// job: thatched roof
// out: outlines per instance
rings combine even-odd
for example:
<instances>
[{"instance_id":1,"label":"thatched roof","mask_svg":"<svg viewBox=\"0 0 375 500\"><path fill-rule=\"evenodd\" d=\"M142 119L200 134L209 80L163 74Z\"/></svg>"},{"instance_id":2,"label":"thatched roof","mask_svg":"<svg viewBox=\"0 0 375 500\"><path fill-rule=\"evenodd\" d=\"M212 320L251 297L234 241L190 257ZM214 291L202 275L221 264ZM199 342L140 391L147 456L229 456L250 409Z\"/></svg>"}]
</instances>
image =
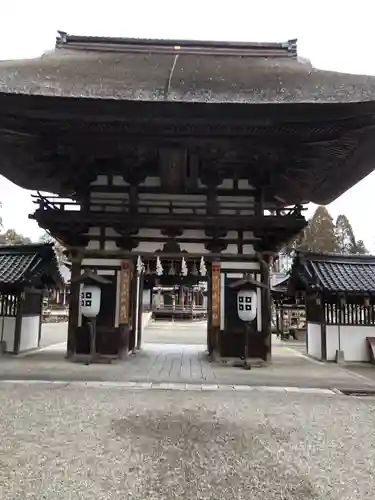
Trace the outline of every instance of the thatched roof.
<instances>
[{"instance_id":1,"label":"thatched roof","mask_svg":"<svg viewBox=\"0 0 375 500\"><path fill-rule=\"evenodd\" d=\"M0 92L35 95L127 100L223 103L262 103L357 102L375 100L375 78L317 70L304 60L298 59L295 40L282 44L252 44L220 42L193 42L177 40L142 40L71 36L60 32L56 50L37 59L0 62Z\"/></svg>"}]
</instances>

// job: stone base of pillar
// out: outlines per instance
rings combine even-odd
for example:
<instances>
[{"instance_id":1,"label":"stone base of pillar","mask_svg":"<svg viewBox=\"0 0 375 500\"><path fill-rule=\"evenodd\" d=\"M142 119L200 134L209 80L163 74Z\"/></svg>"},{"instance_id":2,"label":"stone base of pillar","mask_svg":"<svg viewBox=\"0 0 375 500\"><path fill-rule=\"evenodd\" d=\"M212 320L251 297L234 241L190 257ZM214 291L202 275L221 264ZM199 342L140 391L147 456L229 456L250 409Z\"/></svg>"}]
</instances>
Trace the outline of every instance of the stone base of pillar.
<instances>
[{"instance_id":1,"label":"stone base of pillar","mask_svg":"<svg viewBox=\"0 0 375 500\"><path fill-rule=\"evenodd\" d=\"M124 360L129 356L129 344L131 332L129 328L126 326L120 326L119 328L120 332L119 339L119 359Z\"/></svg>"},{"instance_id":2,"label":"stone base of pillar","mask_svg":"<svg viewBox=\"0 0 375 500\"><path fill-rule=\"evenodd\" d=\"M240 359L245 358L246 342L246 335L248 344L247 350L248 354L248 359L261 359L264 361L268 362L268 348L262 332L258 332L253 329L246 333L245 328L228 328L225 330L219 332L219 341L220 349L219 353L221 357L239 358Z\"/></svg>"}]
</instances>

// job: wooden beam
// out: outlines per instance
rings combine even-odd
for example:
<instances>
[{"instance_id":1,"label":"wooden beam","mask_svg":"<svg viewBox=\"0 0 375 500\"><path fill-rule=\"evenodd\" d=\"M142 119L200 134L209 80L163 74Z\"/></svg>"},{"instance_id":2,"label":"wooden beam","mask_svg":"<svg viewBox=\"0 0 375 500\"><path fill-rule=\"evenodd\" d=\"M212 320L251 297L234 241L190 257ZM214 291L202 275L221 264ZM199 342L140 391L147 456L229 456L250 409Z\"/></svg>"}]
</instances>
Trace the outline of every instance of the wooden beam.
<instances>
[{"instance_id":1,"label":"wooden beam","mask_svg":"<svg viewBox=\"0 0 375 500\"><path fill-rule=\"evenodd\" d=\"M93 212L60 211L48 210L43 211L37 210L34 215L35 220L41 223L56 224L61 225L65 224L70 226L79 220L79 224L88 224L91 226L110 226L122 224L128 231L132 231L138 228L153 228L157 229L174 227L188 229L203 229L210 226L225 230L252 230L258 228L278 228L303 227L306 219L302 216L284 215L286 216L248 216L206 215L203 217L198 215L182 214L138 214L136 217L132 214L127 213Z\"/></svg>"},{"instance_id":2,"label":"wooden beam","mask_svg":"<svg viewBox=\"0 0 375 500\"><path fill-rule=\"evenodd\" d=\"M256 191L256 188L240 189L239 188L233 189L221 188L217 187L216 191L219 196L229 196L233 197L238 196L242 197L246 196L253 197ZM129 193L130 186L125 185L123 186L102 186L94 185L89 188L91 193L117 193L121 194L125 193ZM189 187L188 191L181 191L180 195L203 195L207 196L210 190L204 187ZM162 194L162 189L158 186L154 187L148 186L139 186L139 194ZM31 195L35 197L37 195Z\"/></svg>"}]
</instances>

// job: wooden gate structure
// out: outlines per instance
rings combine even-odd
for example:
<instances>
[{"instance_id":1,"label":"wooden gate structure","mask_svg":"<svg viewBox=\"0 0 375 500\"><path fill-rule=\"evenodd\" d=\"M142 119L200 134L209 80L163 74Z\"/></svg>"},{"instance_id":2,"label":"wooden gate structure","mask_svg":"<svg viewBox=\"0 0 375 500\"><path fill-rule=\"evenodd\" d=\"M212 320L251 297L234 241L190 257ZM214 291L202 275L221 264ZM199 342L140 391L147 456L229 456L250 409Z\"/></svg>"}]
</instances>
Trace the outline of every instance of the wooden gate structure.
<instances>
[{"instance_id":1,"label":"wooden gate structure","mask_svg":"<svg viewBox=\"0 0 375 500\"><path fill-rule=\"evenodd\" d=\"M281 246L304 228L303 204L310 202L326 205L372 171L374 163L375 79L318 70L298 58L296 39L283 43L250 43L153 40L73 36L59 31L55 50L36 60L0 62L0 173L21 186L38 191L36 212L31 216L69 249L72 266L72 282L87 267L107 276L112 283L103 288L103 306L98 321L98 333L109 352L115 354L134 345L139 324L140 286L136 264L138 256L155 273L158 255L164 269L185 259L189 274L203 255L208 277L208 351L225 356L239 356L243 352L244 328L236 315L234 282L248 274L256 285L258 316L248 334L249 356L269 359L271 352L269 266ZM71 286L68 352L72 350L74 335L81 322L79 310L79 285ZM121 345L123 329L130 331L129 345Z\"/></svg>"}]
</instances>

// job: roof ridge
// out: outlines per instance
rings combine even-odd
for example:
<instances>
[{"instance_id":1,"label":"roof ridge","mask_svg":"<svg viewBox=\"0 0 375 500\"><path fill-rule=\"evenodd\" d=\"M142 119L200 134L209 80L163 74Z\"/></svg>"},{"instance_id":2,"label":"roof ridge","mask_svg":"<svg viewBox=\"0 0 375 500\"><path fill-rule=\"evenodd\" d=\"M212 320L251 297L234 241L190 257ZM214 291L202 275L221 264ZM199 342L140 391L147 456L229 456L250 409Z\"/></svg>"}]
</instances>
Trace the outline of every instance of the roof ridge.
<instances>
[{"instance_id":1,"label":"roof ridge","mask_svg":"<svg viewBox=\"0 0 375 500\"><path fill-rule=\"evenodd\" d=\"M316 252L300 250L296 250L296 254L306 259L315 257L322 258L328 257L326 258L340 258L350 260L361 259L366 260L370 260L375 259L375 254L349 254L330 252Z\"/></svg>"},{"instance_id":2,"label":"roof ridge","mask_svg":"<svg viewBox=\"0 0 375 500\"><path fill-rule=\"evenodd\" d=\"M59 30L56 39L56 48L59 49L63 48L71 50L92 50L102 52L142 52L153 53L203 55L232 55L255 57L288 57L297 57L297 39L291 39L285 42L252 42L230 41L166 39L127 38L115 37L71 35L64 31Z\"/></svg>"}]
</instances>

